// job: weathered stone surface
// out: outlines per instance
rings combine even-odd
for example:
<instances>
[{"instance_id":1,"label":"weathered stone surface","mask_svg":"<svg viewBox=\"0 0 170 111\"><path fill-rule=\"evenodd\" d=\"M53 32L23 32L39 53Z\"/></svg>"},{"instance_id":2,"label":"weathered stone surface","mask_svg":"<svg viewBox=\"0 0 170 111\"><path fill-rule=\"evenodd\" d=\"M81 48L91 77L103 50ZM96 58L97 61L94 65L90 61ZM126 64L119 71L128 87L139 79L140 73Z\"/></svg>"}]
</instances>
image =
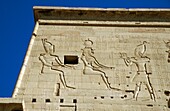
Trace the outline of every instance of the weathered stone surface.
<instances>
[{"instance_id":1,"label":"weathered stone surface","mask_svg":"<svg viewBox=\"0 0 170 111\"><path fill-rule=\"evenodd\" d=\"M24 111L95 111L165 111L169 111L170 79L170 25L170 10L166 9L104 9L70 8L44 7L34 7L36 25L30 43L19 77L16 87L13 94L13 98L18 98L23 99Z\"/></svg>"}]
</instances>

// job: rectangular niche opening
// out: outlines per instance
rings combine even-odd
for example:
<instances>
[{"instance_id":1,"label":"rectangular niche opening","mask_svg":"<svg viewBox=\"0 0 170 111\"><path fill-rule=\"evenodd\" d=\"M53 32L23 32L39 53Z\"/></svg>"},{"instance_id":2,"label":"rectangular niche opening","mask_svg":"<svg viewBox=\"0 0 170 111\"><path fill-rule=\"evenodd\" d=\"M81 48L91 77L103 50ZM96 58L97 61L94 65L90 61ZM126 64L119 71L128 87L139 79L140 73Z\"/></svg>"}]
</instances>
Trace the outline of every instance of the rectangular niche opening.
<instances>
[{"instance_id":1,"label":"rectangular niche opening","mask_svg":"<svg viewBox=\"0 0 170 111\"><path fill-rule=\"evenodd\" d=\"M50 99L46 99L45 102L51 102Z\"/></svg>"},{"instance_id":2,"label":"rectangular niche opening","mask_svg":"<svg viewBox=\"0 0 170 111\"><path fill-rule=\"evenodd\" d=\"M34 98L33 97L32 102L36 102L36 99Z\"/></svg>"},{"instance_id":3,"label":"rectangular niche opening","mask_svg":"<svg viewBox=\"0 0 170 111\"><path fill-rule=\"evenodd\" d=\"M63 103L64 101L64 99L60 99L60 103Z\"/></svg>"},{"instance_id":4,"label":"rectangular niche opening","mask_svg":"<svg viewBox=\"0 0 170 111\"><path fill-rule=\"evenodd\" d=\"M77 103L77 99L73 99L73 103Z\"/></svg>"},{"instance_id":5,"label":"rectangular niche opening","mask_svg":"<svg viewBox=\"0 0 170 111\"><path fill-rule=\"evenodd\" d=\"M64 58L64 64L78 64L78 56L69 55L65 55Z\"/></svg>"}]
</instances>

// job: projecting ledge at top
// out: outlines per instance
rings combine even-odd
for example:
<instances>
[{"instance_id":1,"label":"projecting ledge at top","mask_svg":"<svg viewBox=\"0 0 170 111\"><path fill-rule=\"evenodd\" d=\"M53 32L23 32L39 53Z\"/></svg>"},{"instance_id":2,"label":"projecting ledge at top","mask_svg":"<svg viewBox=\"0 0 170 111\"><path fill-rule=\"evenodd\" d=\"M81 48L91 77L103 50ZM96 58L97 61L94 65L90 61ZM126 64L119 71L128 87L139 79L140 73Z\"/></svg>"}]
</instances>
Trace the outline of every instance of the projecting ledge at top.
<instances>
[{"instance_id":1,"label":"projecting ledge at top","mask_svg":"<svg viewBox=\"0 0 170 111\"><path fill-rule=\"evenodd\" d=\"M34 13L35 21L40 20L38 19L49 20L74 20L91 21L128 21L147 22L170 22L170 9L131 9L113 8L81 8L55 7L34 6L33 9L34 9Z\"/></svg>"},{"instance_id":2,"label":"projecting ledge at top","mask_svg":"<svg viewBox=\"0 0 170 111\"><path fill-rule=\"evenodd\" d=\"M23 105L22 107L23 100L18 98L0 98L0 111L23 111Z\"/></svg>"},{"instance_id":3,"label":"projecting ledge at top","mask_svg":"<svg viewBox=\"0 0 170 111\"><path fill-rule=\"evenodd\" d=\"M12 103L22 103L23 100L18 98L0 98L0 104L6 104L9 103L7 104Z\"/></svg>"}]
</instances>

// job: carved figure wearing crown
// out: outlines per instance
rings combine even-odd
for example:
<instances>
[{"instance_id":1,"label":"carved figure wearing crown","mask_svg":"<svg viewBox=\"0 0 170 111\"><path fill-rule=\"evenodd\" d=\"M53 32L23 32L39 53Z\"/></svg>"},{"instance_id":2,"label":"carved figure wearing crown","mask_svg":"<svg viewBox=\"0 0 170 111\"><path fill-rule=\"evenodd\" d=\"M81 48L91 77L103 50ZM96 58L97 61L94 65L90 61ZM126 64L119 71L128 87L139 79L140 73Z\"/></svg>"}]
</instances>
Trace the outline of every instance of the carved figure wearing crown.
<instances>
[{"instance_id":1,"label":"carved figure wearing crown","mask_svg":"<svg viewBox=\"0 0 170 111\"><path fill-rule=\"evenodd\" d=\"M126 53L120 53L121 55L121 57L124 61L127 66L132 66L130 65L135 64L137 68L137 72L132 79L132 82L135 82L136 86L135 88L134 95L133 97L137 100L139 93L141 90L141 86L142 84L146 85L147 88L150 94L151 99L154 101L155 101L155 96L153 88L151 84L150 77L149 75L152 74L150 70L149 72L150 62L150 58L144 55L144 54L146 50L146 43L148 43L144 41L143 44L138 45L135 49L135 57L128 57Z\"/></svg>"},{"instance_id":2,"label":"carved figure wearing crown","mask_svg":"<svg viewBox=\"0 0 170 111\"><path fill-rule=\"evenodd\" d=\"M84 65L83 73L86 74L101 75L102 78L108 89L117 89L112 87L111 87L110 83L106 74L102 69L106 68L107 69L114 69L114 67L109 67L104 65L100 63L99 63L94 54L94 49L92 48L93 42L94 41L92 41L89 39L84 41L84 47L85 45L84 49L82 49L83 52L82 53L81 60L83 61Z\"/></svg>"},{"instance_id":3,"label":"carved figure wearing crown","mask_svg":"<svg viewBox=\"0 0 170 111\"><path fill-rule=\"evenodd\" d=\"M44 67L48 67L52 70L54 70L58 72L59 72L60 79L62 83L65 88L70 88L74 89L74 87L68 86L66 82L64 72L61 68L64 67L72 67L67 65L66 65L62 63L58 56L53 54L55 50L54 48L56 47L50 42L46 40L48 39L42 39L42 43L45 51L45 53L40 54L39 59L42 63L42 65L43 65L41 70L41 74L44 73Z\"/></svg>"}]
</instances>

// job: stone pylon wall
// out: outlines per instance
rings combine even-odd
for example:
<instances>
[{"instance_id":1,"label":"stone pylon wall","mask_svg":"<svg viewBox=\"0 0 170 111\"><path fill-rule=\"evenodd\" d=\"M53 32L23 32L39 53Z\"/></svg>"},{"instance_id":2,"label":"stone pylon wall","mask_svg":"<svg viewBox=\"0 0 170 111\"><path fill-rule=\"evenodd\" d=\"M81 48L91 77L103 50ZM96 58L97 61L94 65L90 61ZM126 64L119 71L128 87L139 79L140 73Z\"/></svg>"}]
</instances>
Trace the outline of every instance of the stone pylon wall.
<instances>
[{"instance_id":1,"label":"stone pylon wall","mask_svg":"<svg viewBox=\"0 0 170 111\"><path fill-rule=\"evenodd\" d=\"M25 111L144 111L166 111L170 110L169 107L170 73L170 28L162 26L157 27L157 25L149 26L140 26L139 24L131 26L127 25L123 26L109 25L105 22L99 21L98 22L90 21L88 25L86 23L79 21L79 23L72 21L67 24L63 23L66 21L50 20L42 20L43 16L37 23L28 50L13 96L15 98L20 98L24 100L23 105ZM121 23L126 24L126 21Z\"/></svg>"}]
</instances>

